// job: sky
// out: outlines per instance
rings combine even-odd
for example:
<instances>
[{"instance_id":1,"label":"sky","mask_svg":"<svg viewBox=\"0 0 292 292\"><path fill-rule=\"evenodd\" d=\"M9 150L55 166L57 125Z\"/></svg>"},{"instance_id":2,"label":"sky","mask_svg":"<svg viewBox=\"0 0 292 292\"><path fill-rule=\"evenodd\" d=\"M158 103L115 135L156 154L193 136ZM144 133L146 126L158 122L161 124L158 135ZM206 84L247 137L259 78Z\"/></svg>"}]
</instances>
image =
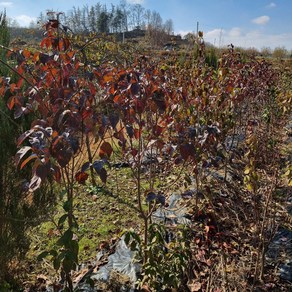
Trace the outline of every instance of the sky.
<instances>
[{"instance_id":1,"label":"sky","mask_svg":"<svg viewBox=\"0 0 292 292\"><path fill-rule=\"evenodd\" d=\"M172 19L174 24L174 32L183 36L187 33L196 31L198 22L200 32L203 31L205 41L209 42L217 46L222 47L232 43L234 46L248 48L253 47L259 49L266 47L273 49L276 47L284 47L290 51L292 48L292 0L125 0L129 3L135 4L140 4L146 9L154 10L160 13L163 20ZM31 21L35 21L42 11L52 10L62 12L68 12L73 6L78 7L82 7L87 4L90 6L97 3L106 4L110 7L110 4L118 4L121 0L44 0L10 0L0 1L0 11L6 9L7 16L17 21L22 26L28 26Z\"/></svg>"}]
</instances>

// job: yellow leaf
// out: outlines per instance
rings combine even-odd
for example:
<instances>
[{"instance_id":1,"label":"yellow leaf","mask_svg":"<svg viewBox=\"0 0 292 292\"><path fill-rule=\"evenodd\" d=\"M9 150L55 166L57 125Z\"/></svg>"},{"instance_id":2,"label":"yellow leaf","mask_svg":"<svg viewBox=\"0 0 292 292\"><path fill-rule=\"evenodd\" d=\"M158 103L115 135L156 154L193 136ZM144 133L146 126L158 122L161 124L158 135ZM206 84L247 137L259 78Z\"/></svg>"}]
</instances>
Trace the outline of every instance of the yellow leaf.
<instances>
[{"instance_id":1,"label":"yellow leaf","mask_svg":"<svg viewBox=\"0 0 292 292\"><path fill-rule=\"evenodd\" d=\"M247 184L247 186L246 186L248 191L253 191L253 187L252 184Z\"/></svg>"},{"instance_id":2,"label":"yellow leaf","mask_svg":"<svg viewBox=\"0 0 292 292\"><path fill-rule=\"evenodd\" d=\"M250 173L250 168L248 167L246 167L244 171L245 176L246 175Z\"/></svg>"}]
</instances>

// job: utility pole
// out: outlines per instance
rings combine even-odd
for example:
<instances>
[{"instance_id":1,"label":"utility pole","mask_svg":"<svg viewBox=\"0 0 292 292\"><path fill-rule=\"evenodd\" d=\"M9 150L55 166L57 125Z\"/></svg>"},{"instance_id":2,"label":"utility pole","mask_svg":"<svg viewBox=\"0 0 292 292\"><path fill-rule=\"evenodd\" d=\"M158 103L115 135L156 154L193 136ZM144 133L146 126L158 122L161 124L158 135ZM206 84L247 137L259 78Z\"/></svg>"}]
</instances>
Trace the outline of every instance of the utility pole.
<instances>
[{"instance_id":1,"label":"utility pole","mask_svg":"<svg viewBox=\"0 0 292 292\"><path fill-rule=\"evenodd\" d=\"M199 21L197 21L197 31L196 29L197 40L198 40L199 26Z\"/></svg>"},{"instance_id":2,"label":"utility pole","mask_svg":"<svg viewBox=\"0 0 292 292\"><path fill-rule=\"evenodd\" d=\"M199 21L197 21L196 37L197 51L197 56L199 56Z\"/></svg>"}]
</instances>

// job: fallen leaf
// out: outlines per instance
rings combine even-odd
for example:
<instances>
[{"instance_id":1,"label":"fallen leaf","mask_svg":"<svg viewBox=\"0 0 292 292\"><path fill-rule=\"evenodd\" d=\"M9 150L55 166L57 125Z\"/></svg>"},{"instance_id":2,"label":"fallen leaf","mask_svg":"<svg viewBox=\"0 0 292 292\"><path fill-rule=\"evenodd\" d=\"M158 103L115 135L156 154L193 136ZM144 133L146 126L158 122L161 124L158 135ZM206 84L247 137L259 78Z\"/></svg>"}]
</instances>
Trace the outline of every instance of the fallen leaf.
<instances>
[{"instance_id":1,"label":"fallen leaf","mask_svg":"<svg viewBox=\"0 0 292 292\"><path fill-rule=\"evenodd\" d=\"M194 281L190 281L192 282L187 284L187 285L191 292L195 292L200 290L202 286L202 284L198 282L196 282L193 280Z\"/></svg>"}]
</instances>

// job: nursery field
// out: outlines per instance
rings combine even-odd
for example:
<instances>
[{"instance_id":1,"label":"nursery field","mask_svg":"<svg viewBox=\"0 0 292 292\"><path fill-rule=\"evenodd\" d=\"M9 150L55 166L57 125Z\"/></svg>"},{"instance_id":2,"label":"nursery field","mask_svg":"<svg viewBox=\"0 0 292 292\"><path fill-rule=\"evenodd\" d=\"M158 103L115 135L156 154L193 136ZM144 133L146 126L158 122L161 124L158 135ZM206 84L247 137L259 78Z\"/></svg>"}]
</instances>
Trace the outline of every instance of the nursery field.
<instances>
[{"instance_id":1,"label":"nursery field","mask_svg":"<svg viewBox=\"0 0 292 292\"><path fill-rule=\"evenodd\" d=\"M110 37L93 35L85 37L71 35L63 31L58 20L49 20L46 26L46 33L39 46L17 48L1 47L6 52L0 63L7 73L0 78L1 114L1 160L3 164L0 168L0 291L239 291L292 291L292 190L292 131L291 110L292 88L292 59L269 59L241 53L231 45L223 50L206 49L202 32L191 50L157 51L139 44L117 42Z\"/></svg>"}]
</instances>

